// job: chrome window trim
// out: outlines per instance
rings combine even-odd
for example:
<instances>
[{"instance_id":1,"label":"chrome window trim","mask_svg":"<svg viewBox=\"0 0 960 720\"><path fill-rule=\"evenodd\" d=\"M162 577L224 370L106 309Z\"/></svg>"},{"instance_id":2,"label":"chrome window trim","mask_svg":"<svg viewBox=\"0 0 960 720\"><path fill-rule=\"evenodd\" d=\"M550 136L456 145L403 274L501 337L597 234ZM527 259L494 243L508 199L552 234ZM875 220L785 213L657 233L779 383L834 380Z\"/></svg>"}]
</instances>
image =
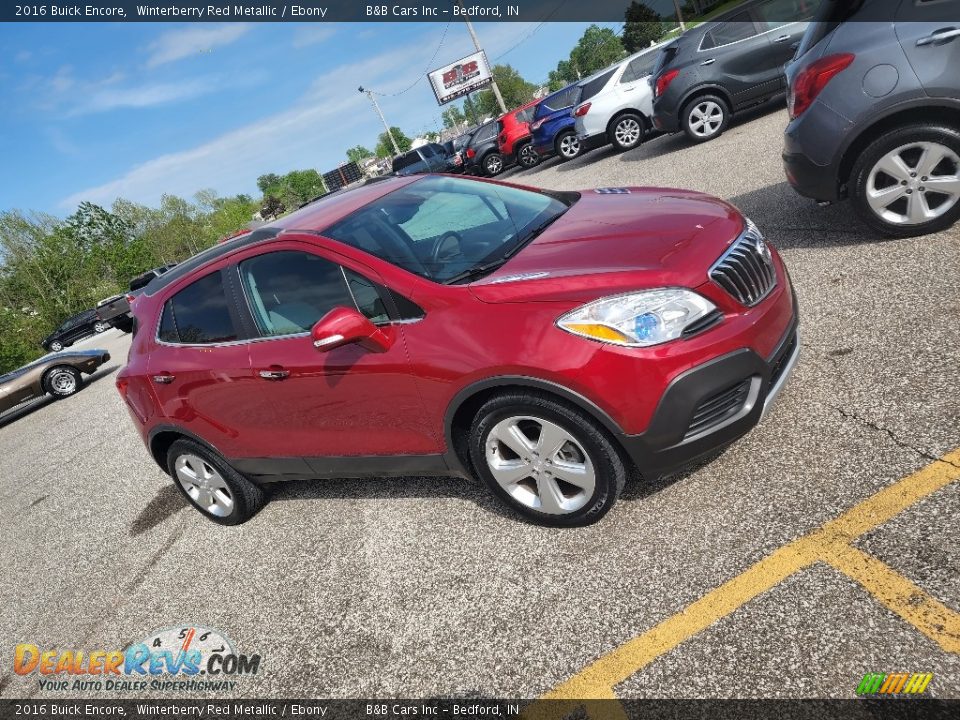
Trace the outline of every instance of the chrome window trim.
<instances>
[{"instance_id":1,"label":"chrome window trim","mask_svg":"<svg viewBox=\"0 0 960 720\"><path fill-rule=\"evenodd\" d=\"M711 31L707 30L701 37L698 47L697 53L708 52L727 47L759 37L783 28L803 22L808 22L810 21L793 21L750 36L746 38L721 45L714 46L705 50L701 47L705 36ZM750 19L756 26L757 21ZM718 25L723 24L718 22Z\"/></svg>"}]
</instances>

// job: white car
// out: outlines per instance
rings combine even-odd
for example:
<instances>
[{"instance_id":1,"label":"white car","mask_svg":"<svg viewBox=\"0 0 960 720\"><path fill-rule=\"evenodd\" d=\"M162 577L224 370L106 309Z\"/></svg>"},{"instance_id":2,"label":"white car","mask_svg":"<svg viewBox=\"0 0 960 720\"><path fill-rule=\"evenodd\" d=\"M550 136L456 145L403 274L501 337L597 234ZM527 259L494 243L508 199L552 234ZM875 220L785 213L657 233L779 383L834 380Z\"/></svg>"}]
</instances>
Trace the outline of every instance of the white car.
<instances>
[{"instance_id":1,"label":"white car","mask_svg":"<svg viewBox=\"0 0 960 720\"><path fill-rule=\"evenodd\" d=\"M652 126L652 89L649 82L662 44L649 47L624 59L614 66L585 80L580 84L603 82L603 87L593 95L589 101L580 103L574 110L576 133L584 151L610 143L623 152L638 146Z\"/></svg>"}]
</instances>

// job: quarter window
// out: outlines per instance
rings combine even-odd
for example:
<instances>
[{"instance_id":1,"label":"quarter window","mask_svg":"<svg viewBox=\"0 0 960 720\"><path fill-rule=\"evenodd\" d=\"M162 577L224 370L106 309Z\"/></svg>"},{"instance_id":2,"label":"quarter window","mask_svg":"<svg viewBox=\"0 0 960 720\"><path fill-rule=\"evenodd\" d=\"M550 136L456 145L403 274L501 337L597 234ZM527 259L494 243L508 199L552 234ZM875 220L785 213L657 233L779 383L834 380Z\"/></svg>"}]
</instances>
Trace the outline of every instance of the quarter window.
<instances>
[{"instance_id":1,"label":"quarter window","mask_svg":"<svg viewBox=\"0 0 960 720\"><path fill-rule=\"evenodd\" d=\"M194 282L173 296L165 306L158 335L159 339L168 342L187 344L206 344L228 342L238 340L238 333L231 315L223 285L221 271L216 271Z\"/></svg>"},{"instance_id":2,"label":"quarter window","mask_svg":"<svg viewBox=\"0 0 960 720\"><path fill-rule=\"evenodd\" d=\"M620 84L630 83L643 78L651 74L658 54L651 51L646 54L636 58L629 63L623 73L619 81Z\"/></svg>"}]
</instances>

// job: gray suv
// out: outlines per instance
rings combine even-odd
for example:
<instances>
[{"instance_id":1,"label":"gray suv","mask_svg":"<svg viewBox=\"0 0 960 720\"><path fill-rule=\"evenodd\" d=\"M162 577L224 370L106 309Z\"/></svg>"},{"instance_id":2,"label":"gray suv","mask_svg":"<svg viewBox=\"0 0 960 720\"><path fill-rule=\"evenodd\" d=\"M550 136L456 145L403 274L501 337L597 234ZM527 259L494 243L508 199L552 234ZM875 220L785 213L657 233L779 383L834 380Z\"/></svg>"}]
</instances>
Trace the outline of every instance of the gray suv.
<instances>
[{"instance_id":1,"label":"gray suv","mask_svg":"<svg viewBox=\"0 0 960 720\"><path fill-rule=\"evenodd\" d=\"M944 230L960 218L960 0L870 0L858 3L824 0L815 22L811 25L788 72L790 121L786 129L783 158L788 181L801 194L824 203L849 198L863 221L884 235L908 237Z\"/></svg>"},{"instance_id":2,"label":"gray suv","mask_svg":"<svg viewBox=\"0 0 960 720\"><path fill-rule=\"evenodd\" d=\"M816 8L814 0L748 0L710 21L692 28L664 47L659 56L652 83L654 98L654 125L657 130L668 132L684 131L693 142L704 142L716 138L725 130L733 114L783 95L785 91L784 66L792 57Z\"/></svg>"}]
</instances>

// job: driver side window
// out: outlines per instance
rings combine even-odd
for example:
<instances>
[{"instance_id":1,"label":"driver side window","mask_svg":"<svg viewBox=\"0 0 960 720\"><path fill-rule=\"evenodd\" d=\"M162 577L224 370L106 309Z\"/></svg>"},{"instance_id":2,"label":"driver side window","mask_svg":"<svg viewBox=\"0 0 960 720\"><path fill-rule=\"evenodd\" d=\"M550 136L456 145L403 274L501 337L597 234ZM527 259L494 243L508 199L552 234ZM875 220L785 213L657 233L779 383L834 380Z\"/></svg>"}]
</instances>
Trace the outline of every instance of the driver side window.
<instances>
[{"instance_id":1,"label":"driver side window","mask_svg":"<svg viewBox=\"0 0 960 720\"><path fill-rule=\"evenodd\" d=\"M239 269L243 287L248 299L250 310L262 335L274 337L308 332L317 321L335 307L356 307L373 321L386 319L386 312L374 286L359 275L351 272L353 284L348 286L347 277L340 265L310 253L299 251L277 251L253 257L240 263Z\"/></svg>"}]
</instances>

